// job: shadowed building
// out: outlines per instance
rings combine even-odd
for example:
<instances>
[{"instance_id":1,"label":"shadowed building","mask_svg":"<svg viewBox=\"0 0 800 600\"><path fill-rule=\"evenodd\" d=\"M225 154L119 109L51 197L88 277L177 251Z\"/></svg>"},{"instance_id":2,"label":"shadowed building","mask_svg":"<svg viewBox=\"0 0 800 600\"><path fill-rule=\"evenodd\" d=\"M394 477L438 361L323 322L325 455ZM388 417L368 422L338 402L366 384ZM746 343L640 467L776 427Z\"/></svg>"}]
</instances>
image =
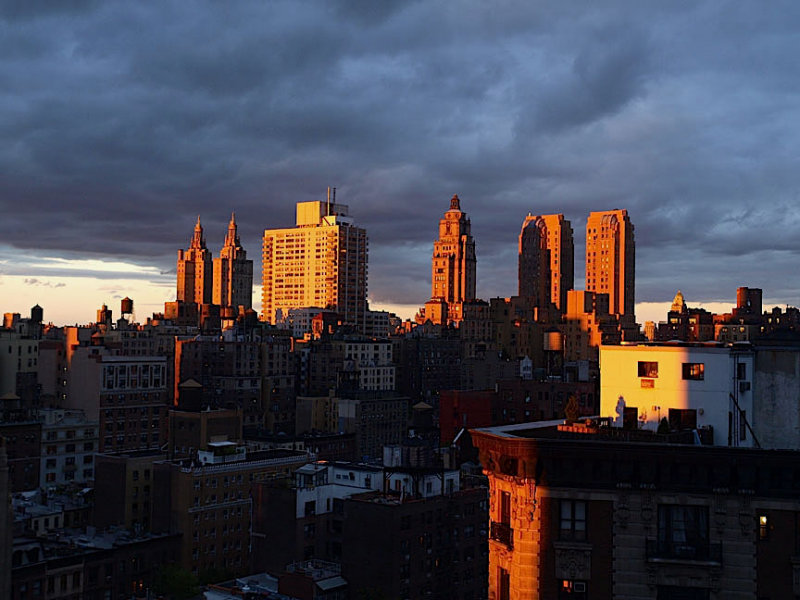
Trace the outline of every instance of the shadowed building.
<instances>
[{"instance_id":1,"label":"shadowed building","mask_svg":"<svg viewBox=\"0 0 800 600\"><path fill-rule=\"evenodd\" d=\"M472 436L490 485L488 598L495 600L646 598L661 600L736 598L795 598L800 591L797 576L797 517L800 507L792 481L798 475L797 452L714 447L696 444L692 431L662 433L599 426L593 422L559 426L552 422L472 430Z\"/></svg>"},{"instance_id":2,"label":"shadowed building","mask_svg":"<svg viewBox=\"0 0 800 600\"><path fill-rule=\"evenodd\" d=\"M551 292L550 252L547 246L547 228L543 219L529 214L524 221L519 237L518 256L518 281L519 295L529 299L532 305L541 309L546 308L549 304Z\"/></svg>"},{"instance_id":3,"label":"shadowed building","mask_svg":"<svg viewBox=\"0 0 800 600\"><path fill-rule=\"evenodd\" d=\"M529 214L524 221L519 238L519 295L534 298L534 306L545 307L548 300L562 313L566 312L567 300L566 293L574 287L574 251L573 232L570 221L564 219L564 214L557 214L536 216Z\"/></svg>"}]
</instances>

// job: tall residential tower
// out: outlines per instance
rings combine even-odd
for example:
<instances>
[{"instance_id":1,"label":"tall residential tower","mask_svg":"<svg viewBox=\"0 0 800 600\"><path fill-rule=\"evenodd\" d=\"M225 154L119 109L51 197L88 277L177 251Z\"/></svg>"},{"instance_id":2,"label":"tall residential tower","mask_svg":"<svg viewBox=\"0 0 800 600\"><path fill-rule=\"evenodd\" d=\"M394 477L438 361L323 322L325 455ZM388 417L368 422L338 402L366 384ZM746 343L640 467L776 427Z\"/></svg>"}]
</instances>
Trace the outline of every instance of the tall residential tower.
<instances>
[{"instance_id":1,"label":"tall residential tower","mask_svg":"<svg viewBox=\"0 0 800 600\"><path fill-rule=\"evenodd\" d=\"M626 210L611 210L613 211L592 212L587 220L586 243L586 291L609 294L609 313L625 317L630 321L634 321L635 253L634 228Z\"/></svg>"},{"instance_id":2,"label":"tall residential tower","mask_svg":"<svg viewBox=\"0 0 800 600\"><path fill-rule=\"evenodd\" d=\"M264 230L263 244L262 319L275 324L278 310L285 314L290 308L317 307L337 312L344 323L362 327L367 309L367 258L368 244L366 231L354 225L347 206L330 202L313 201L297 203L295 228Z\"/></svg>"},{"instance_id":3,"label":"tall residential tower","mask_svg":"<svg viewBox=\"0 0 800 600\"><path fill-rule=\"evenodd\" d=\"M432 299L439 299L451 304L474 300L476 296L476 264L475 243L470 233L470 219L461 211L459 197L455 194L451 200L449 209L439 223L439 239L434 242L432 261Z\"/></svg>"},{"instance_id":4,"label":"tall residential tower","mask_svg":"<svg viewBox=\"0 0 800 600\"><path fill-rule=\"evenodd\" d=\"M248 310L252 305L253 261L246 258L246 252L240 243L234 214L232 214L224 244L219 257L213 260L214 269L213 284L213 303L222 307L229 307L235 309L241 306Z\"/></svg>"},{"instance_id":5,"label":"tall residential tower","mask_svg":"<svg viewBox=\"0 0 800 600\"><path fill-rule=\"evenodd\" d=\"M567 292L574 287L574 253L573 234L570 222L561 214L536 216L529 214L524 221L519 238L519 295L533 299L535 306L546 308L548 302L552 303L562 314L566 312L566 300Z\"/></svg>"},{"instance_id":6,"label":"tall residential tower","mask_svg":"<svg viewBox=\"0 0 800 600\"><path fill-rule=\"evenodd\" d=\"M198 216L190 246L186 252L182 249L178 250L177 269L177 301L182 302L191 302L199 304L210 304L212 300L212 253L207 249L202 226Z\"/></svg>"}]
</instances>

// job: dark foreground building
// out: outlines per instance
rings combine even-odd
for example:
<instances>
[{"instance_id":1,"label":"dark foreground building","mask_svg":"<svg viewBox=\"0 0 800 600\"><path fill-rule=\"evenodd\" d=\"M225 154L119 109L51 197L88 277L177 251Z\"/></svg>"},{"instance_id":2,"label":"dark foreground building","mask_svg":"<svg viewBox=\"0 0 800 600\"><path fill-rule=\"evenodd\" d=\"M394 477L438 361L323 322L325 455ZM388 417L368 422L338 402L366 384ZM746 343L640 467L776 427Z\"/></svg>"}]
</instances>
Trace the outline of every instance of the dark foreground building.
<instances>
[{"instance_id":1,"label":"dark foreground building","mask_svg":"<svg viewBox=\"0 0 800 600\"><path fill-rule=\"evenodd\" d=\"M428 498L406 498L401 495L389 495L378 492L369 492L350 497L343 502L342 575L350 584L351 597L415 599L432 598L485 599L487 558L486 541L486 516L487 504L485 488L476 488Z\"/></svg>"},{"instance_id":2,"label":"dark foreground building","mask_svg":"<svg viewBox=\"0 0 800 600\"><path fill-rule=\"evenodd\" d=\"M693 432L662 434L583 425L526 424L472 430L472 435L490 484L489 599L494 600L547 598L692 600L797 598L800 593L800 454L795 451L760 450L695 445Z\"/></svg>"}]
</instances>

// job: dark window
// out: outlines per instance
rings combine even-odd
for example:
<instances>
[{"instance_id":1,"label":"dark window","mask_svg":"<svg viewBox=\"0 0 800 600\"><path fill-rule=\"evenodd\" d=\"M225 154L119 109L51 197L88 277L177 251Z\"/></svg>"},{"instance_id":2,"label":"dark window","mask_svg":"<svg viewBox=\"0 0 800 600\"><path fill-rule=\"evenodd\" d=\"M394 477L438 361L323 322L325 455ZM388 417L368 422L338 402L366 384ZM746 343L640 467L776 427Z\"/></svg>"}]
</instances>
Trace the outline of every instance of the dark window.
<instances>
[{"instance_id":1,"label":"dark window","mask_svg":"<svg viewBox=\"0 0 800 600\"><path fill-rule=\"evenodd\" d=\"M658 378L658 363L656 362L638 361L638 377L654 378Z\"/></svg>"},{"instance_id":2,"label":"dark window","mask_svg":"<svg viewBox=\"0 0 800 600\"><path fill-rule=\"evenodd\" d=\"M709 600L709 589L680 586L658 586L657 591L657 600Z\"/></svg>"},{"instance_id":3,"label":"dark window","mask_svg":"<svg viewBox=\"0 0 800 600\"><path fill-rule=\"evenodd\" d=\"M309 501L305 503L305 516L310 516L315 514L315 501Z\"/></svg>"},{"instance_id":4,"label":"dark window","mask_svg":"<svg viewBox=\"0 0 800 600\"><path fill-rule=\"evenodd\" d=\"M704 363L682 363L682 378L685 380L704 380Z\"/></svg>"},{"instance_id":5,"label":"dark window","mask_svg":"<svg viewBox=\"0 0 800 600\"><path fill-rule=\"evenodd\" d=\"M560 500L560 507L559 530L559 539L566 540L586 540L586 501Z\"/></svg>"},{"instance_id":6,"label":"dark window","mask_svg":"<svg viewBox=\"0 0 800 600\"><path fill-rule=\"evenodd\" d=\"M662 557L682 558L703 560L709 557L709 538L708 507L702 506L658 505L658 532L657 547L658 555Z\"/></svg>"},{"instance_id":7,"label":"dark window","mask_svg":"<svg viewBox=\"0 0 800 600\"><path fill-rule=\"evenodd\" d=\"M509 572L502 568L498 568L498 596L499 600L510 600L510 577Z\"/></svg>"},{"instance_id":8,"label":"dark window","mask_svg":"<svg viewBox=\"0 0 800 600\"><path fill-rule=\"evenodd\" d=\"M695 409L673 409L669 409L668 418L670 429L677 431L697 428L697 413Z\"/></svg>"},{"instance_id":9,"label":"dark window","mask_svg":"<svg viewBox=\"0 0 800 600\"><path fill-rule=\"evenodd\" d=\"M501 492L500 497L500 523L506 524L510 524L511 504L510 492Z\"/></svg>"},{"instance_id":10,"label":"dark window","mask_svg":"<svg viewBox=\"0 0 800 600\"><path fill-rule=\"evenodd\" d=\"M747 378L747 367L746 363L737 363L737 379L742 380L748 379Z\"/></svg>"}]
</instances>

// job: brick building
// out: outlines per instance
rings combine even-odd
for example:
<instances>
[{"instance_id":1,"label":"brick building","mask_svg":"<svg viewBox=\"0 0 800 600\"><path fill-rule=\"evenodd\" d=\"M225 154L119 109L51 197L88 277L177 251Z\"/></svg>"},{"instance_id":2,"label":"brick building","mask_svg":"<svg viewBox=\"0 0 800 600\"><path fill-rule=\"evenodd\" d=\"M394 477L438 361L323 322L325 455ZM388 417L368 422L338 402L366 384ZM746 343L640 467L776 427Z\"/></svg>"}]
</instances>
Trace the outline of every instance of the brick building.
<instances>
[{"instance_id":1,"label":"brick building","mask_svg":"<svg viewBox=\"0 0 800 600\"><path fill-rule=\"evenodd\" d=\"M527 424L472 430L490 486L489 600L549 598L590 599L596 598L653 599L791 598L800 593L795 558L800 539L796 525L800 510L796 487L799 476L796 451L769 451L694 445L694 435L666 434L582 425Z\"/></svg>"}]
</instances>

